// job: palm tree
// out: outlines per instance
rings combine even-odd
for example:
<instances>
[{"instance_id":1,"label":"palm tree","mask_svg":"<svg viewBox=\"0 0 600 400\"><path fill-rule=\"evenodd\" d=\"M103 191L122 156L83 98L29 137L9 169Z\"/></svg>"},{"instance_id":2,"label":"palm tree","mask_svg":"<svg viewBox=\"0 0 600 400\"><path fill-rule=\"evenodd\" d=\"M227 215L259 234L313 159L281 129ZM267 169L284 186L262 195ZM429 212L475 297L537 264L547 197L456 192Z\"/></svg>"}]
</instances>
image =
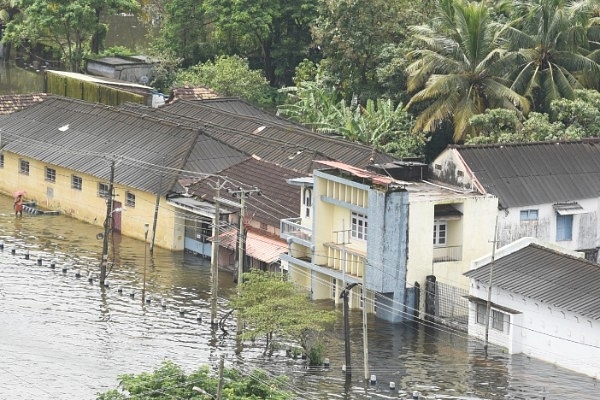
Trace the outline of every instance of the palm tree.
<instances>
[{"instance_id":1,"label":"palm tree","mask_svg":"<svg viewBox=\"0 0 600 400\"><path fill-rule=\"evenodd\" d=\"M551 101L562 98L574 99L574 90L578 89L594 87L600 79L600 69L597 63L598 50L589 50L593 43L589 38L589 27L596 22L592 17L593 3L588 1L566 3L565 0L531 0L524 2L518 2L515 6L522 16L512 21L503 32L503 37L507 39L509 46L508 61L516 66L510 77L512 89L528 98L536 111L549 113Z\"/></svg>"},{"instance_id":2,"label":"palm tree","mask_svg":"<svg viewBox=\"0 0 600 400\"><path fill-rule=\"evenodd\" d=\"M412 31L422 47L409 53L409 57L416 60L407 68L409 94L416 91L407 105L407 110L422 102L426 108L418 114L414 127L415 131L435 132L445 120L453 124L455 142L461 142L465 139L478 134L468 122L472 116L483 113L487 108L504 108L516 111L520 117L529 110L529 103L525 98L508 87L508 82L503 79L509 66L504 58L505 52L501 45L500 26L490 19L488 8L482 3L474 3L458 0L441 0L439 4L439 15L430 25L412 27Z\"/></svg>"}]
</instances>

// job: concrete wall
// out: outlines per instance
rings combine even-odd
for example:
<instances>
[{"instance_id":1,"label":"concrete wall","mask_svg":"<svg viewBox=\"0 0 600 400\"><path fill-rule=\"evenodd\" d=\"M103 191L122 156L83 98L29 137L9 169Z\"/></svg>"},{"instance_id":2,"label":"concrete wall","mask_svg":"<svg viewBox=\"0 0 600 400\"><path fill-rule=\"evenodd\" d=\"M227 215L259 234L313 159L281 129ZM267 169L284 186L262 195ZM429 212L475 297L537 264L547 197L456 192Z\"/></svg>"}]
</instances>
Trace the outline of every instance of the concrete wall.
<instances>
[{"instance_id":1,"label":"concrete wall","mask_svg":"<svg viewBox=\"0 0 600 400\"><path fill-rule=\"evenodd\" d=\"M32 200L45 209L58 210L62 213L77 219L97 226L102 227L105 219L106 211L106 200L98 196L98 183L104 183L109 184L107 180L48 164L7 152L3 152L4 156L4 168L0 168L0 192L11 196L17 190L23 190L27 191L26 200ZM120 213L121 225L121 234L141 240L144 240L144 224L148 223L151 230L153 224L156 195L120 185L114 184L114 201L120 202L126 210ZM160 204L155 241L155 246L176 250L184 250L184 216L168 205L163 197ZM72 174L82 178L82 190L71 189ZM29 176L19 172L19 162L20 158L29 162ZM56 178L54 183L46 180L46 166L56 170ZM135 207L126 206L126 191L135 195ZM105 168L110 169L108 161ZM150 241L152 232L147 236Z\"/></svg>"},{"instance_id":2,"label":"concrete wall","mask_svg":"<svg viewBox=\"0 0 600 400\"><path fill-rule=\"evenodd\" d=\"M509 331L502 333L497 330L489 329L489 343L506 348L511 354L520 353L596 378L600 378L600 322L545 303L535 299L530 298L495 287L492 288L492 302L508 309L520 312L511 316ZM470 309L469 322L469 334L484 340L485 326L476 323L475 306L472 301ZM481 299L487 299L489 284L472 280L470 294ZM574 291L573 296L578 295Z\"/></svg>"}]
</instances>

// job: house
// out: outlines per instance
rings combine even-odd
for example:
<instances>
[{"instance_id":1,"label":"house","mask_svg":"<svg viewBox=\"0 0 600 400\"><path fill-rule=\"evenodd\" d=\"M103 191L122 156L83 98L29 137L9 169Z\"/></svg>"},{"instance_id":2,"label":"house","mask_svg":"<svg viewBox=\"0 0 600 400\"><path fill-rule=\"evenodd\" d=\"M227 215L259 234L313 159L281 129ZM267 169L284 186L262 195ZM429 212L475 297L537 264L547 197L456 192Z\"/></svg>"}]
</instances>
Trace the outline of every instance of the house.
<instances>
[{"instance_id":1,"label":"house","mask_svg":"<svg viewBox=\"0 0 600 400\"><path fill-rule=\"evenodd\" d=\"M586 260L578 253L532 238L522 238L474 262L473 269L464 274L470 279L469 334L485 341L487 332L488 342L504 348L511 354L522 353L598 379L600 374L600 265Z\"/></svg>"},{"instance_id":2,"label":"house","mask_svg":"<svg viewBox=\"0 0 600 400\"><path fill-rule=\"evenodd\" d=\"M498 217L498 242L501 247L523 237L535 237L543 241L557 244L569 250L583 251L591 261L597 261L600 242L600 189L600 138L571 141L467 146L449 146L431 163L430 172L435 179L483 194L492 194L498 197L499 204Z\"/></svg>"},{"instance_id":3,"label":"house","mask_svg":"<svg viewBox=\"0 0 600 400\"><path fill-rule=\"evenodd\" d=\"M149 57L140 55L134 56L111 56L94 59L86 59L86 72L89 74L112 79L136 83L144 85L148 84L152 78L152 73L154 66L152 61Z\"/></svg>"},{"instance_id":4,"label":"house","mask_svg":"<svg viewBox=\"0 0 600 400\"><path fill-rule=\"evenodd\" d=\"M10 195L16 190L26 190L28 200L35 200L38 204L99 226L104 224L109 198L113 229L127 236L144 239L144 223L157 227L151 234L152 244L172 250L184 250L186 212L170 204L166 199L184 190L178 183L182 176L202 176L220 171L247 158L245 154L203 134L199 130L181 126L140 113L63 97L48 96L44 101L14 113L0 116L2 127L0 142L0 192ZM110 187L111 183L115 186L111 194Z\"/></svg>"},{"instance_id":5,"label":"house","mask_svg":"<svg viewBox=\"0 0 600 400\"><path fill-rule=\"evenodd\" d=\"M219 253L219 265L223 267L234 267L238 256L238 237L242 192L247 195L243 197L245 208L244 212L245 252L248 260L246 264L248 268L258 268L264 270L279 271L279 256L287 251L287 243L279 237L280 220L295 216L300 206L299 188L287 184L287 180L303 176L300 173L277 166L254 156L220 171L215 175L189 180L185 184L188 189L188 194L194 199L212 208L213 214L197 220L197 234L206 242L214 241L213 230L214 207L218 197L222 224L220 227L219 238L221 249ZM211 257L209 246L198 246L196 253ZM177 202L179 198L173 198L168 201ZM194 236L186 233L186 240Z\"/></svg>"},{"instance_id":6,"label":"house","mask_svg":"<svg viewBox=\"0 0 600 400\"><path fill-rule=\"evenodd\" d=\"M425 164L414 164L374 165L372 169L389 170L393 168L405 171L405 180L334 161L319 161L324 166L314 171L313 176L289 180L290 184L301 187L301 206L300 217L281 220L281 236L289 242L289 253L282 255L282 263L293 280L310 290L314 299L329 299L339 302L341 293L348 284L360 284L359 288L350 291L349 306L355 308L367 307L367 311L387 321L398 322L421 314L427 317L443 318L466 322L468 312L466 300L462 309L456 306L455 298L468 293L469 281L462 274L468 270L471 260L486 254L491 249L497 199L493 196L441 185L423 179L427 170Z\"/></svg>"}]
</instances>

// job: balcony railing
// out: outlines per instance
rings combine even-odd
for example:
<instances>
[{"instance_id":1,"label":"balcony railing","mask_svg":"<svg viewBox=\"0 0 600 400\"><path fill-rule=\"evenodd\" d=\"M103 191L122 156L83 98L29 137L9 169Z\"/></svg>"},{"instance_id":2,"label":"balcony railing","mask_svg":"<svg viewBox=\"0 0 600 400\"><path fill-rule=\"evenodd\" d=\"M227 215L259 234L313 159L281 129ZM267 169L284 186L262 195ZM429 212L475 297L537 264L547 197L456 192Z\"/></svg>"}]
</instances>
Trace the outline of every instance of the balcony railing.
<instances>
[{"instance_id":1,"label":"balcony railing","mask_svg":"<svg viewBox=\"0 0 600 400\"><path fill-rule=\"evenodd\" d=\"M300 224L302 218L291 218L282 220L281 219L280 226L280 236L287 240L290 238L294 239L308 247L312 245L312 229L305 227Z\"/></svg>"},{"instance_id":2,"label":"balcony railing","mask_svg":"<svg viewBox=\"0 0 600 400\"><path fill-rule=\"evenodd\" d=\"M435 246L433 250L433 262L441 262L462 261L462 245L456 246Z\"/></svg>"}]
</instances>

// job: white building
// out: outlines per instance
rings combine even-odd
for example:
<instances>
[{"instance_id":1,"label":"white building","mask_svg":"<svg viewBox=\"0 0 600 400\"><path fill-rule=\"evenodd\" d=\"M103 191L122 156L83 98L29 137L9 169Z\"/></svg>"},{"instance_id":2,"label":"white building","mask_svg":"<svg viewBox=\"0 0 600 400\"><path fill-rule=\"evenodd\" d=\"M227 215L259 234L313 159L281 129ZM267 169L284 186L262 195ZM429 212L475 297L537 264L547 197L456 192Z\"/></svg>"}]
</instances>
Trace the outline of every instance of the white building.
<instances>
[{"instance_id":1,"label":"white building","mask_svg":"<svg viewBox=\"0 0 600 400\"><path fill-rule=\"evenodd\" d=\"M465 274L470 280L469 334L481 339L489 343L503 347L511 354L521 353L596 378L600 378L600 265L585 260L582 254L564 250L557 246L543 243L532 238L524 238L497 250L494 254L473 262L473 269ZM488 306L491 318L487 318Z\"/></svg>"},{"instance_id":2,"label":"white building","mask_svg":"<svg viewBox=\"0 0 600 400\"><path fill-rule=\"evenodd\" d=\"M508 244L522 237L535 237L546 242L555 243L566 249L584 252L588 260L597 261L600 241L600 138L575 141L463 146L449 146L430 164L430 172L435 179L482 193L496 194L499 202L498 223L498 240L500 245Z\"/></svg>"}]
</instances>

